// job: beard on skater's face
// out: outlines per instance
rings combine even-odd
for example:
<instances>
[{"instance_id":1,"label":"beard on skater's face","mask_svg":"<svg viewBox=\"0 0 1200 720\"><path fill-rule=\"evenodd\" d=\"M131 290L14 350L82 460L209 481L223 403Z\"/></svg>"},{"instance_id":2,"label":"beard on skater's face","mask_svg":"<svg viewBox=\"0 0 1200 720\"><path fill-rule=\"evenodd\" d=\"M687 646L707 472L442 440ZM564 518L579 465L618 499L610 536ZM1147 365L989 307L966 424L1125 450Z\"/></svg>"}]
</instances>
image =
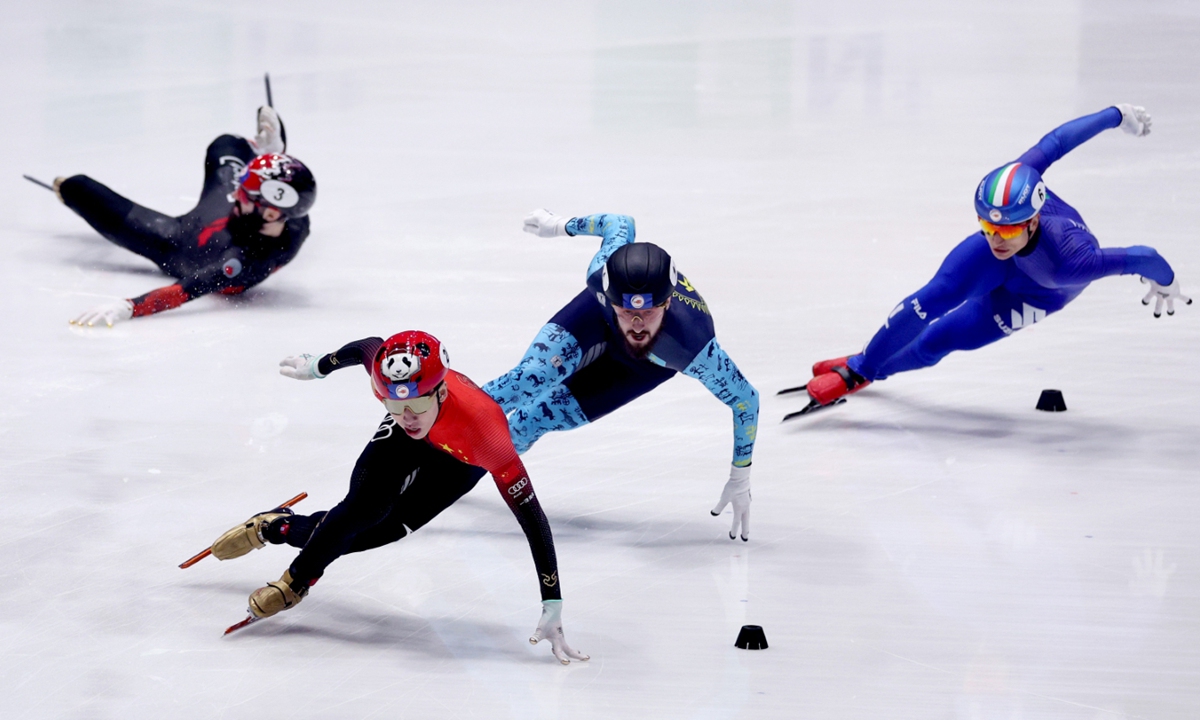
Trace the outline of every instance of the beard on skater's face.
<instances>
[{"instance_id":1,"label":"beard on skater's face","mask_svg":"<svg viewBox=\"0 0 1200 720\"><path fill-rule=\"evenodd\" d=\"M635 310L613 306L614 313L628 353L638 359L643 359L650 353L662 325L666 311L670 304L670 298L664 305L639 310Z\"/></svg>"}]
</instances>

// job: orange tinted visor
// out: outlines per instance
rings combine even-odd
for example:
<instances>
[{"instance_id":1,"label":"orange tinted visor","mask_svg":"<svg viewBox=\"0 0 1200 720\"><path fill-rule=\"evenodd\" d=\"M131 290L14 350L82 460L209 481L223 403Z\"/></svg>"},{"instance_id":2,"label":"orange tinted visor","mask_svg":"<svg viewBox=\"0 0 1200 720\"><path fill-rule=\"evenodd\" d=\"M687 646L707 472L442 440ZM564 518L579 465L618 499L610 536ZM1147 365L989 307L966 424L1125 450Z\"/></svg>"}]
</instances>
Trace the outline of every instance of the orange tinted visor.
<instances>
[{"instance_id":1,"label":"orange tinted visor","mask_svg":"<svg viewBox=\"0 0 1200 720\"><path fill-rule=\"evenodd\" d=\"M979 217L978 219L983 231L987 235L996 235L1005 240L1014 239L1023 233L1028 227L1028 222L1015 225L1000 225L992 223Z\"/></svg>"}]
</instances>

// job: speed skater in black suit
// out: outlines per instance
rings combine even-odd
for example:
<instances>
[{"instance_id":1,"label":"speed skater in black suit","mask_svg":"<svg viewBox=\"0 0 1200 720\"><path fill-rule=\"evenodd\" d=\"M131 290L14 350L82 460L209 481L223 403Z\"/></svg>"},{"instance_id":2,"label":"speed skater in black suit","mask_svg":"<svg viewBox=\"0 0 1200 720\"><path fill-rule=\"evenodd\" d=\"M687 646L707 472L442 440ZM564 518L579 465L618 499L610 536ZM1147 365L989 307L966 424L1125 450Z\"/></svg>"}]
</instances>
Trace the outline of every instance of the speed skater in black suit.
<instances>
[{"instance_id":1,"label":"speed skater in black suit","mask_svg":"<svg viewBox=\"0 0 1200 720\"><path fill-rule=\"evenodd\" d=\"M217 137L206 150L204 185L196 208L176 218L140 206L84 174L54 179L53 188L58 197L106 239L154 262L174 283L133 298L106 303L81 313L70 322L80 326L106 325L179 307L188 301L210 293L236 295L260 283L295 257L309 233L308 213L316 198L316 183L308 167L286 153L286 133L275 109L265 106L258 109L258 133L253 140L227 134Z\"/></svg>"}]
</instances>

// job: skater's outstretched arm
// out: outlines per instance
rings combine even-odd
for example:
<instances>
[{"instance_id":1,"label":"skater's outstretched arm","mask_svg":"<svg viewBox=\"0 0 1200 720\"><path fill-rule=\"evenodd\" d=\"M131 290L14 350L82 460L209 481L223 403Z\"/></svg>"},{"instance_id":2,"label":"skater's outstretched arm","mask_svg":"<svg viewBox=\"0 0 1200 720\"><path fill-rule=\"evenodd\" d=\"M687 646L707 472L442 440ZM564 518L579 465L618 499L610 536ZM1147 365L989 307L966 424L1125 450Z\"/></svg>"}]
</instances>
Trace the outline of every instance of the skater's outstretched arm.
<instances>
[{"instance_id":1,"label":"skater's outstretched arm","mask_svg":"<svg viewBox=\"0 0 1200 720\"><path fill-rule=\"evenodd\" d=\"M740 535L743 541L747 541L749 536L750 468L757 427L759 400L757 392L714 338L705 347L682 372L701 381L708 390L731 409L733 416L733 456L730 476L712 513L715 517L732 503L733 519L729 535L731 540Z\"/></svg>"},{"instance_id":2,"label":"skater's outstretched arm","mask_svg":"<svg viewBox=\"0 0 1200 720\"><path fill-rule=\"evenodd\" d=\"M600 249L592 259L585 278L600 270L610 256L620 247L635 241L636 230L633 218L629 216L603 213L580 217L567 218L550 212L544 209L540 209L531 212L524 220L524 231L545 237L588 235L599 236L603 238Z\"/></svg>"},{"instance_id":3,"label":"skater's outstretched arm","mask_svg":"<svg viewBox=\"0 0 1200 720\"><path fill-rule=\"evenodd\" d=\"M1101 248L1089 232L1081 228L1072 228L1066 234L1064 241L1060 246L1062 255L1061 262L1055 278L1060 285L1082 285L1103 277L1126 274L1138 274L1166 287L1174 282L1174 271L1166 260L1153 248L1146 246L1133 246L1125 248Z\"/></svg>"},{"instance_id":4,"label":"skater's outstretched arm","mask_svg":"<svg viewBox=\"0 0 1200 720\"><path fill-rule=\"evenodd\" d=\"M280 361L280 373L285 376L300 380L322 379L330 373L341 368L360 365L366 366L373 358L383 344L383 339L378 337L370 337L354 341L333 352L319 357L308 354L288 357Z\"/></svg>"},{"instance_id":5,"label":"skater's outstretched arm","mask_svg":"<svg viewBox=\"0 0 1200 720\"><path fill-rule=\"evenodd\" d=\"M1032 148L1024 153L1017 161L1035 168L1043 175L1052 164L1083 143L1105 130L1120 127L1130 134L1142 136L1150 133L1151 118L1144 108L1127 105L1108 107L1099 112L1078 118L1060 126L1046 135Z\"/></svg>"},{"instance_id":6,"label":"skater's outstretched arm","mask_svg":"<svg viewBox=\"0 0 1200 720\"><path fill-rule=\"evenodd\" d=\"M757 392L740 371L734 362L713 338L682 373L697 379L718 399L732 409L734 438L732 465L744 468L751 463L757 428L759 397Z\"/></svg>"},{"instance_id":7,"label":"skater's outstretched arm","mask_svg":"<svg viewBox=\"0 0 1200 720\"><path fill-rule=\"evenodd\" d=\"M103 321L110 326L115 322L171 310L199 297L216 292L229 295L240 294L248 288L260 283L279 267L294 257L295 251L290 252L281 262L248 260L241 249L234 247L227 251L220 261L203 267L177 282L149 292L137 297L90 309L71 321L74 324L91 326Z\"/></svg>"},{"instance_id":8,"label":"skater's outstretched arm","mask_svg":"<svg viewBox=\"0 0 1200 720\"><path fill-rule=\"evenodd\" d=\"M527 472L515 451L510 448L512 459L499 466L492 457L478 460L485 469L489 469L501 495L516 518L528 541L538 574L542 600L561 600L562 596L557 574L557 565L554 543L549 523L535 494ZM482 463L487 463L496 469L491 469Z\"/></svg>"}]
</instances>

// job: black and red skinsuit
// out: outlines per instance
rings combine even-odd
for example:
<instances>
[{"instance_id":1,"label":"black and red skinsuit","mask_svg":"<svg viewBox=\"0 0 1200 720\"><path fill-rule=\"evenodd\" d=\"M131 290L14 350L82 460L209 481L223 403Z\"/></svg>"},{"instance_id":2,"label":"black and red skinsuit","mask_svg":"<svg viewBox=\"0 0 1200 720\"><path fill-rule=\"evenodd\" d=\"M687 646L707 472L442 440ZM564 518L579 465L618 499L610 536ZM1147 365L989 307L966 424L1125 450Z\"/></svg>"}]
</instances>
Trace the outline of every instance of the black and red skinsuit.
<instances>
[{"instance_id":1,"label":"black and red skinsuit","mask_svg":"<svg viewBox=\"0 0 1200 720\"><path fill-rule=\"evenodd\" d=\"M302 549L290 566L294 590L301 592L316 581L337 557L395 542L423 526L473 488L482 476L490 472L500 493L515 516L528 541L538 575L542 601L562 598L552 532L523 464L513 447L504 413L494 401L465 376L450 369L444 381L449 392L429 433L423 440L411 439L389 414L361 454L352 473L349 492L331 511L276 519L263 531L264 538L275 544L288 544ZM368 365L384 342L374 337L354 342L319 359L318 370L323 374L351 365Z\"/></svg>"},{"instance_id":2,"label":"black and red skinsuit","mask_svg":"<svg viewBox=\"0 0 1200 720\"><path fill-rule=\"evenodd\" d=\"M109 241L149 259L178 282L131 299L135 317L175 308L190 300L209 293L238 294L258 284L295 257L309 233L309 217L289 218L279 238L259 234L263 219L255 211L244 217L233 214L233 193L242 170L257 155L247 139L231 135L221 135L208 146L205 161L205 179L199 202L193 210L179 217L170 217L136 204L89 177L80 174L64 180L59 189L63 202Z\"/></svg>"}]
</instances>

